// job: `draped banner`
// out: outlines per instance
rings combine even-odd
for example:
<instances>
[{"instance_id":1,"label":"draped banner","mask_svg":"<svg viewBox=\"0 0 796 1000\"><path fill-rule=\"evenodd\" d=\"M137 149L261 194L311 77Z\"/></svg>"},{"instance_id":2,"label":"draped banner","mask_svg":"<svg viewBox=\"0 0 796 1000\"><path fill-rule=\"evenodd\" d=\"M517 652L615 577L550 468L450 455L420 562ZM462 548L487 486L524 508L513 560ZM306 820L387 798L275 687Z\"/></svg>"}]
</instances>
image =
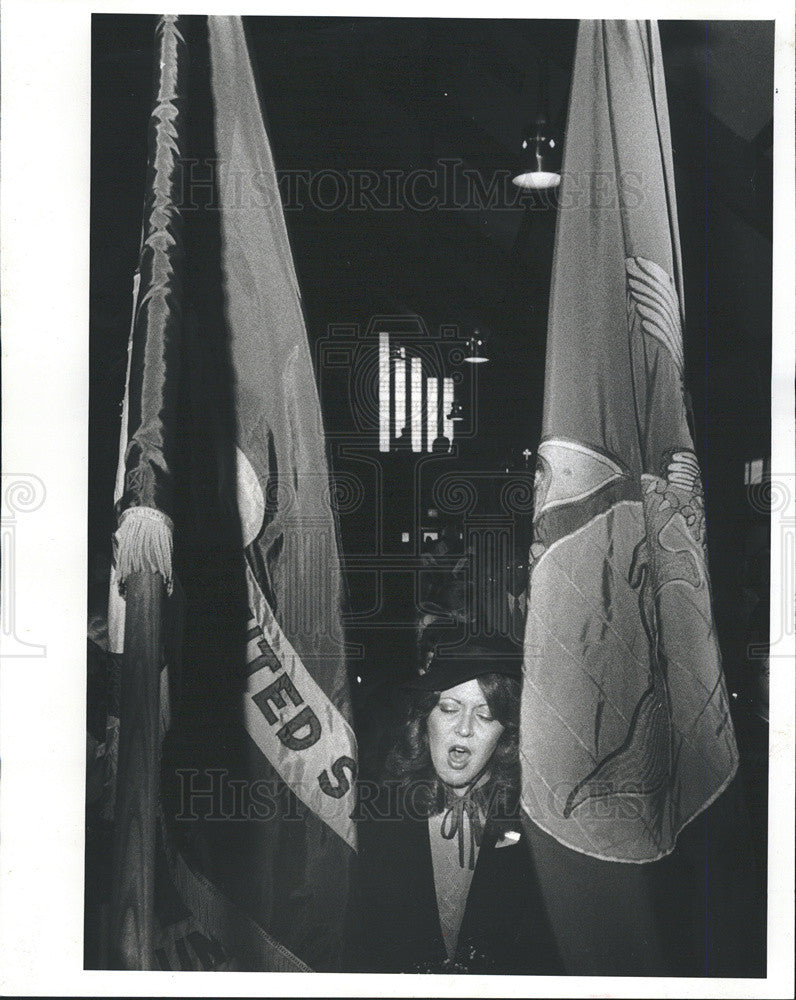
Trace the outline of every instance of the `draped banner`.
<instances>
[{"instance_id":1,"label":"draped banner","mask_svg":"<svg viewBox=\"0 0 796 1000\"><path fill-rule=\"evenodd\" d=\"M700 475L686 418L683 358L683 293L669 123L658 29L654 22L583 21L579 29L569 111L551 289L542 441L538 453L521 727L523 806L531 820L566 846L605 861L648 862L672 852L678 831L720 794L735 774L738 756L713 622L706 559L704 505Z\"/></svg>"},{"instance_id":2,"label":"draped banner","mask_svg":"<svg viewBox=\"0 0 796 1000\"><path fill-rule=\"evenodd\" d=\"M256 648L248 655L244 723L254 743L301 800L351 848L355 846L352 812L355 738L346 716L348 700L340 618L340 572L319 403L295 273L271 155L240 17L209 17L209 30L220 193L221 249L236 422L237 500L247 560L246 580L250 618L247 641Z\"/></svg>"},{"instance_id":3,"label":"draped banner","mask_svg":"<svg viewBox=\"0 0 796 1000\"><path fill-rule=\"evenodd\" d=\"M188 795L163 807L156 900L173 900L156 914L154 954L162 968L204 967L280 971L334 970L342 961L355 840L353 821L356 744L351 725L342 628L338 544L320 408L293 261L256 85L240 17L162 18L158 22L157 84L150 137L150 171L132 332L116 494L119 519L109 625L117 649L125 639L123 591L130 574L158 572L183 612L185 639L164 637L165 654L184 645L182 725L191 724L164 753L170 787ZM194 807L216 779L236 776L214 804L221 812L205 823ZM213 168L207 205L196 205L190 179L198 161ZM191 78L192 131L185 127L187 49L196 49ZM161 687L161 739L169 725L169 690L164 671ZM211 768L195 768L207 744L217 756ZM248 805L230 810L227 794L232 788ZM186 45L184 22L196 29L192 46ZM217 315L205 309L204 296L220 303ZM228 738L230 716L242 737ZM203 951L198 966L186 941ZM242 781L238 750L247 758Z\"/></svg>"}]
</instances>

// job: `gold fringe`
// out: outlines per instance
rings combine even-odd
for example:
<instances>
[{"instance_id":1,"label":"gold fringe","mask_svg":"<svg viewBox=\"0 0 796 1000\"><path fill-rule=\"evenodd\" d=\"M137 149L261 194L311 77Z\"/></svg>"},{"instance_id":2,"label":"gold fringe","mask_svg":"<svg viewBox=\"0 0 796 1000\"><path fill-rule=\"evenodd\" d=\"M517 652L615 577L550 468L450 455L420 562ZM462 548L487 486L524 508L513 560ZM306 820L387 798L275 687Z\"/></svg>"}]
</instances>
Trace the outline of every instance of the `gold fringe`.
<instances>
[{"instance_id":1,"label":"gold fringe","mask_svg":"<svg viewBox=\"0 0 796 1000\"><path fill-rule=\"evenodd\" d=\"M173 525L171 519L160 511L149 507L130 507L123 513L115 536L116 570L120 591L123 591L128 576L135 572L154 572L162 575L168 595L171 595L173 587L172 555L173 549Z\"/></svg>"}]
</instances>

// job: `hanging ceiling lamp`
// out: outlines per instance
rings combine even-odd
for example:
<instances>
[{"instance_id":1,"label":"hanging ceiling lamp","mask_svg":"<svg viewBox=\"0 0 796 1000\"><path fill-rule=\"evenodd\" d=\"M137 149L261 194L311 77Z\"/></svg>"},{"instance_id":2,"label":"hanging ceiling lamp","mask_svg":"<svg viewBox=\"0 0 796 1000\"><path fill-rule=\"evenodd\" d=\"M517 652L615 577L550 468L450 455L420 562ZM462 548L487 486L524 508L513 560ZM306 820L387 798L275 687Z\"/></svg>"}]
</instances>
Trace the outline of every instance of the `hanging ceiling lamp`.
<instances>
[{"instance_id":1,"label":"hanging ceiling lamp","mask_svg":"<svg viewBox=\"0 0 796 1000\"><path fill-rule=\"evenodd\" d=\"M534 123L527 130L522 142L522 152L520 162L520 170L512 180L513 184L524 189L542 190L555 188L560 184L561 150L562 143L559 135L549 124L548 81L549 77L546 54L539 57L538 65L539 77L537 111Z\"/></svg>"},{"instance_id":2,"label":"hanging ceiling lamp","mask_svg":"<svg viewBox=\"0 0 796 1000\"><path fill-rule=\"evenodd\" d=\"M538 190L556 188L560 183L560 144L557 138L552 134L545 117L539 115L522 144L522 160L521 171L511 179L513 184L521 188Z\"/></svg>"},{"instance_id":3,"label":"hanging ceiling lamp","mask_svg":"<svg viewBox=\"0 0 796 1000\"><path fill-rule=\"evenodd\" d=\"M469 353L463 360L472 364L484 363L489 360L483 349L483 340L479 338L478 330L476 330L474 336L470 338L468 343L469 349Z\"/></svg>"}]
</instances>

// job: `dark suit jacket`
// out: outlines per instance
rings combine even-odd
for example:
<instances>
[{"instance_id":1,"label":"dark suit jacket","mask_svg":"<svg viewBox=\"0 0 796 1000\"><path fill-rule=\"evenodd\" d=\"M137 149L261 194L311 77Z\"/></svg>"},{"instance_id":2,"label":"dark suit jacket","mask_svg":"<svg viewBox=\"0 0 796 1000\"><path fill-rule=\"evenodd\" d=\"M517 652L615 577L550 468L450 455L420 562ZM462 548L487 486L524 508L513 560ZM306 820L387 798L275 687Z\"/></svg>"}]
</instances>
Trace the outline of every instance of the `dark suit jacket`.
<instances>
[{"instance_id":1,"label":"dark suit jacket","mask_svg":"<svg viewBox=\"0 0 796 1000\"><path fill-rule=\"evenodd\" d=\"M440 927L427 820L406 818L389 820L372 817L359 824L359 850L361 881L360 929L357 968L366 972L464 971L483 973L561 974L562 969L544 909L524 834L511 846L495 847L502 835L495 823L486 824L454 956L455 970L445 965L447 956ZM511 829L521 830L518 820Z\"/></svg>"}]
</instances>

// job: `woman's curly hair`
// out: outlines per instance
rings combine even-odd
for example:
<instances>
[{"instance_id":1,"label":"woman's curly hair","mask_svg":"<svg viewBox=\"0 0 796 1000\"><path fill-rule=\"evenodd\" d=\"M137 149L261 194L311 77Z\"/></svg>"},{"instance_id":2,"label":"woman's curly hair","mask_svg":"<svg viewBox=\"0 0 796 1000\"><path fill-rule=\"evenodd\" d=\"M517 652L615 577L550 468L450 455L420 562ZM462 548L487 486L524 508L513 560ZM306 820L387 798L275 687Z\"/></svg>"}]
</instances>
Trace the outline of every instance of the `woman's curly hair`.
<instances>
[{"instance_id":1,"label":"woman's curly hair","mask_svg":"<svg viewBox=\"0 0 796 1000\"><path fill-rule=\"evenodd\" d=\"M420 814L427 817L441 813L447 805L446 787L434 769L430 754L427 719L441 697L439 691L412 691L406 717L385 763L386 778L406 784L417 784L417 794L413 800ZM520 683L518 679L501 673L490 673L477 678L493 717L504 726L490 762L490 777L482 790L490 805L491 820L510 819L516 814L519 795L519 711Z\"/></svg>"}]
</instances>

